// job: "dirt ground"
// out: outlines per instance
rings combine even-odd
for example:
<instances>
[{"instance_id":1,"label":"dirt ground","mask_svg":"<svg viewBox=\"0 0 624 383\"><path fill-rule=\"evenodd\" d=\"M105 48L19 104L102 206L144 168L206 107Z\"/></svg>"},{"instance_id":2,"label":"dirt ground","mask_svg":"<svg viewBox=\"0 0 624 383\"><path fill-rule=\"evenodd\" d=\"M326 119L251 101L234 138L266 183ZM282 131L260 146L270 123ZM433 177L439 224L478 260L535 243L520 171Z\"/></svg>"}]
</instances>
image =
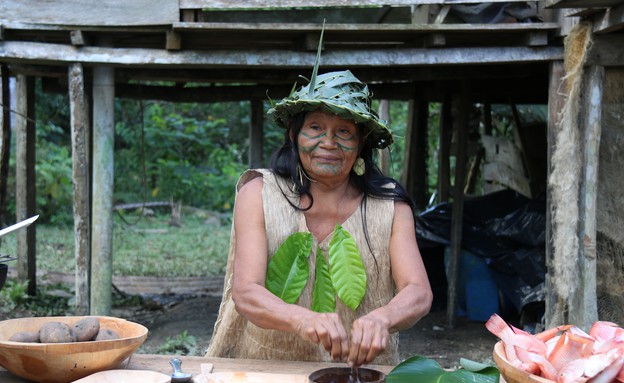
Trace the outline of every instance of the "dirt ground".
<instances>
[{"instance_id":1,"label":"dirt ground","mask_svg":"<svg viewBox=\"0 0 624 383\"><path fill-rule=\"evenodd\" d=\"M192 286L187 289L178 284L178 290L184 294L153 295L143 293L146 298L144 304L140 307L117 308L113 315L125 317L144 324L149 328L150 332L144 347L146 352L153 352L169 339L174 339L185 331L197 339L197 354L202 356L209 343L221 300L220 287L220 280L213 281L209 290L194 291ZM432 312L410 329L400 333L400 351L402 359L418 354L436 360L443 368L457 367L461 357L481 362L492 363L492 351L497 339L485 329L484 322L472 322L462 318L457 318L454 328L448 328L446 313L443 309ZM133 286L126 286L131 291Z\"/></svg>"}]
</instances>

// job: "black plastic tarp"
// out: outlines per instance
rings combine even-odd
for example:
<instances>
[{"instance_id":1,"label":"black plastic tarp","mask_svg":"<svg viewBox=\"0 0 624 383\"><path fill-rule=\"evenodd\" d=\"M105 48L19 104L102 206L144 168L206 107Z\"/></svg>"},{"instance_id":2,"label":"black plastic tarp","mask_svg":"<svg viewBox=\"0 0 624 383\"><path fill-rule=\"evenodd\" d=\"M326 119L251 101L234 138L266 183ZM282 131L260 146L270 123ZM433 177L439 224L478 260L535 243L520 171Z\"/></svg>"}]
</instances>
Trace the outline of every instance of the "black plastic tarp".
<instances>
[{"instance_id":1,"label":"black plastic tarp","mask_svg":"<svg viewBox=\"0 0 624 383\"><path fill-rule=\"evenodd\" d=\"M465 199L464 206L462 240L462 248L482 258L493 272L499 288L512 303L519 313L526 304L544 299L544 284L546 272L545 257L545 240L546 204L545 195L531 200L512 190L505 190L478 197ZM420 248L450 245L451 221L453 205L449 203L442 203L430 208L418 215L416 222L417 238Z\"/></svg>"}]
</instances>

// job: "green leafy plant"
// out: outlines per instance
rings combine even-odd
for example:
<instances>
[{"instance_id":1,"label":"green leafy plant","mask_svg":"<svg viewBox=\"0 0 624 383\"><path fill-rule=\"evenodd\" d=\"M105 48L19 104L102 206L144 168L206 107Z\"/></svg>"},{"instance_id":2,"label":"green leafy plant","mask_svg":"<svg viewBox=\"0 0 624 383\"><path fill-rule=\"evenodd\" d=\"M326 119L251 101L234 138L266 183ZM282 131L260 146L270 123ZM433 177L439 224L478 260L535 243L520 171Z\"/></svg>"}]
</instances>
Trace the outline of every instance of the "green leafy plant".
<instances>
[{"instance_id":1,"label":"green leafy plant","mask_svg":"<svg viewBox=\"0 0 624 383\"><path fill-rule=\"evenodd\" d=\"M191 335L185 330L175 338L167 337L165 343L160 346L156 351L156 354L177 355L194 355L197 351L197 341L195 336Z\"/></svg>"},{"instance_id":2,"label":"green leafy plant","mask_svg":"<svg viewBox=\"0 0 624 383\"><path fill-rule=\"evenodd\" d=\"M498 383L500 378L500 371L495 367L465 359L460 359L460 364L461 368L454 370L445 370L435 361L416 354L402 362L391 371L386 378L387 383L410 383L414 382L425 383Z\"/></svg>"},{"instance_id":3,"label":"green leafy plant","mask_svg":"<svg viewBox=\"0 0 624 383\"><path fill-rule=\"evenodd\" d=\"M320 248L318 249L316 260L315 278L313 294L312 310L316 312L334 312L336 303L335 298L335 291L332 284L327 262Z\"/></svg>"}]
</instances>

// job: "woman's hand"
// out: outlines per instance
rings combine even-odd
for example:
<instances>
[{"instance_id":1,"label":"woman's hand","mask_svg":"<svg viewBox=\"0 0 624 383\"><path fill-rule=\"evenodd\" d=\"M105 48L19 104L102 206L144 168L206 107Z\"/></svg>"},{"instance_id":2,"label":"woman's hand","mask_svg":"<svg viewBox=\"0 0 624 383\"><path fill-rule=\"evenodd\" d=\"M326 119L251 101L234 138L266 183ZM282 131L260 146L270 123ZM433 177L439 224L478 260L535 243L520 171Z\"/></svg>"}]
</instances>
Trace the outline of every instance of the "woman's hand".
<instances>
[{"instance_id":1,"label":"woman's hand","mask_svg":"<svg viewBox=\"0 0 624 383\"><path fill-rule=\"evenodd\" d=\"M330 354L335 361L342 361L346 360L349 353L346 331L340 319L336 313L319 313L309 312L309 315L307 315L300 320L297 330L298 335L305 340L309 341L316 344L321 344Z\"/></svg>"},{"instance_id":2,"label":"woman's hand","mask_svg":"<svg viewBox=\"0 0 624 383\"><path fill-rule=\"evenodd\" d=\"M351 343L347 362L350 366L355 367L371 363L387 346L390 335L389 330L389 321L382 317L372 312L354 321L351 331Z\"/></svg>"}]
</instances>

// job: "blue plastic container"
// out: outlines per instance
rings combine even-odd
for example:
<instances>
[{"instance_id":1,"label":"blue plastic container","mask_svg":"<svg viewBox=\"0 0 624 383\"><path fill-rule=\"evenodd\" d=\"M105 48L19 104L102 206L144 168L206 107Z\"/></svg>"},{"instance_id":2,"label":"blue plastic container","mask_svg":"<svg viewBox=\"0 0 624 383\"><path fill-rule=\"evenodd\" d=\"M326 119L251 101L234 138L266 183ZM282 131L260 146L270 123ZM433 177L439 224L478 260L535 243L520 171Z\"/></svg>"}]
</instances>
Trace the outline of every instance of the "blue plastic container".
<instances>
[{"instance_id":1,"label":"blue plastic container","mask_svg":"<svg viewBox=\"0 0 624 383\"><path fill-rule=\"evenodd\" d=\"M483 259L467 251L462 250L459 267L459 272L457 288L457 303L456 316L466 317L472 321L487 321L492 314L496 313L500 314L499 291L497 284L493 277L492 272ZM448 277L448 266L450 258L450 247L445 248L445 263Z\"/></svg>"}]
</instances>

